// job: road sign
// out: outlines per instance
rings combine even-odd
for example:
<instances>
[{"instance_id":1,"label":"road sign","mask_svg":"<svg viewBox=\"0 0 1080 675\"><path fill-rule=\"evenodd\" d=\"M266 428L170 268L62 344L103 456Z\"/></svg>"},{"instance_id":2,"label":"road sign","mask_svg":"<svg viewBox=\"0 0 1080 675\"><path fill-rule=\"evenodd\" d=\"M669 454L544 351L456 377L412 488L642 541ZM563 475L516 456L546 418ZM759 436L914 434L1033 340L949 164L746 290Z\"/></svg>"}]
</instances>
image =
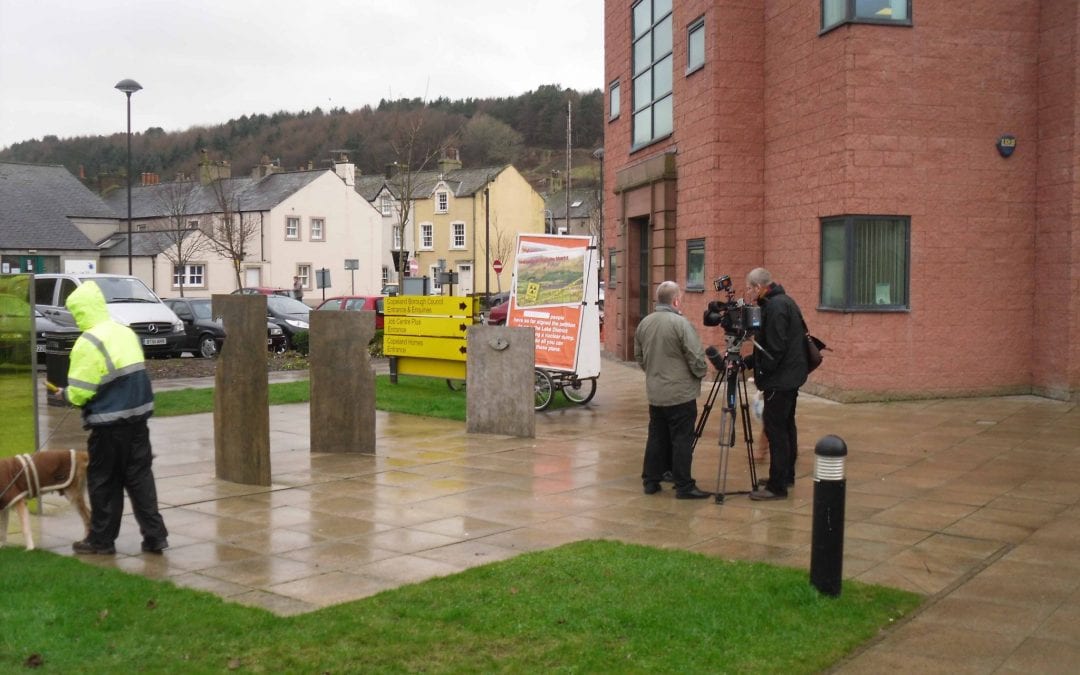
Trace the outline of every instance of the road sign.
<instances>
[{"instance_id":1,"label":"road sign","mask_svg":"<svg viewBox=\"0 0 1080 675\"><path fill-rule=\"evenodd\" d=\"M388 356L409 356L466 362L466 341L460 338L418 337L385 334L383 340L383 353Z\"/></svg>"},{"instance_id":2,"label":"road sign","mask_svg":"<svg viewBox=\"0 0 1080 675\"><path fill-rule=\"evenodd\" d=\"M419 272L419 265L417 260L414 258L409 260L409 268L410 274L415 275Z\"/></svg>"},{"instance_id":3,"label":"road sign","mask_svg":"<svg viewBox=\"0 0 1080 675\"><path fill-rule=\"evenodd\" d=\"M465 338L468 328L473 322L472 317L401 316L385 315L384 320L385 335L448 337Z\"/></svg>"},{"instance_id":4,"label":"road sign","mask_svg":"<svg viewBox=\"0 0 1080 675\"><path fill-rule=\"evenodd\" d=\"M407 315L420 316L449 316L472 317L476 312L477 298L454 296L431 296L402 295L385 298L384 303L384 312L386 316L394 315L403 316Z\"/></svg>"},{"instance_id":5,"label":"road sign","mask_svg":"<svg viewBox=\"0 0 1080 675\"><path fill-rule=\"evenodd\" d=\"M501 261L497 259L492 262L492 267L494 272L499 275L503 269L503 265Z\"/></svg>"}]
</instances>

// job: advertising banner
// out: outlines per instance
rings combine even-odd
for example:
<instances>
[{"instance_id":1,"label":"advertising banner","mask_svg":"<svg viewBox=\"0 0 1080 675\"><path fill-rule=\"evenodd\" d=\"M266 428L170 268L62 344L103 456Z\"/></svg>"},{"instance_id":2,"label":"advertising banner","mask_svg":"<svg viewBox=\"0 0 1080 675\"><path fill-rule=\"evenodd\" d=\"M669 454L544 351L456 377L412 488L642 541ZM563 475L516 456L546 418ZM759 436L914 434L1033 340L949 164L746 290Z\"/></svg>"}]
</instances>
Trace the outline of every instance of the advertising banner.
<instances>
[{"instance_id":1,"label":"advertising banner","mask_svg":"<svg viewBox=\"0 0 1080 675\"><path fill-rule=\"evenodd\" d=\"M519 235L507 321L507 325L534 328L536 337L535 362L537 367L576 373L581 378L599 376L600 363L597 251L590 236Z\"/></svg>"}]
</instances>

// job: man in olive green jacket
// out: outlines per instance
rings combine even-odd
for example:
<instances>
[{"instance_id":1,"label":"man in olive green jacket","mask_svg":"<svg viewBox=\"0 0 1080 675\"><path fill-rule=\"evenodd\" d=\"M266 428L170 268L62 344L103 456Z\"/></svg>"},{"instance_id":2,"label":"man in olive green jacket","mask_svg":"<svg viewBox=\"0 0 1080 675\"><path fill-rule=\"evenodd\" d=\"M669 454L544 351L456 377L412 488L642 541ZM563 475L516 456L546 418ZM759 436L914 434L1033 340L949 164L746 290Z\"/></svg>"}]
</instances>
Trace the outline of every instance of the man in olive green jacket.
<instances>
[{"instance_id":1,"label":"man in olive green jacket","mask_svg":"<svg viewBox=\"0 0 1080 675\"><path fill-rule=\"evenodd\" d=\"M678 499L702 499L712 495L697 488L691 472L694 433L700 384L707 371L705 355L695 329L681 313L681 290L674 281L664 281L657 288L655 310L639 323L634 338L635 358L645 371L647 396L649 403L649 427L642 474L644 494L655 494L661 490L660 482L665 471L671 470Z\"/></svg>"}]
</instances>

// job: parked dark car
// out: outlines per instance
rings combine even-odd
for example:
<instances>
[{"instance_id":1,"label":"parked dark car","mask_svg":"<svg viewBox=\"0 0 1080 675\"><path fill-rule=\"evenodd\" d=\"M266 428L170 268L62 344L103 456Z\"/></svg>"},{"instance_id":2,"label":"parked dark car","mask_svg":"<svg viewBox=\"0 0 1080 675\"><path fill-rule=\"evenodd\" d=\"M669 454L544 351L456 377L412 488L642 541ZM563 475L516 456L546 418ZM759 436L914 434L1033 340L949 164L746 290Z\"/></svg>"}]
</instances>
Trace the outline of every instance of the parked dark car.
<instances>
[{"instance_id":1,"label":"parked dark car","mask_svg":"<svg viewBox=\"0 0 1080 675\"><path fill-rule=\"evenodd\" d=\"M231 292L231 294L258 295L275 295L287 297L293 297L292 291L283 288L265 287L244 287Z\"/></svg>"},{"instance_id":2,"label":"parked dark car","mask_svg":"<svg viewBox=\"0 0 1080 675\"><path fill-rule=\"evenodd\" d=\"M45 333L71 330L70 328L66 328L46 317L39 311L35 308L35 329L36 341L37 363L40 365L46 363L46 346Z\"/></svg>"},{"instance_id":3,"label":"parked dark car","mask_svg":"<svg viewBox=\"0 0 1080 675\"><path fill-rule=\"evenodd\" d=\"M381 295L386 296L396 296L400 294L400 288L398 284L394 283L395 284L385 284L380 291Z\"/></svg>"},{"instance_id":4,"label":"parked dark car","mask_svg":"<svg viewBox=\"0 0 1080 675\"><path fill-rule=\"evenodd\" d=\"M211 308L211 300L206 298L174 298L163 300L177 315L184 324L185 336L178 353L189 352L196 356L210 358L219 353L226 336L222 322L213 319ZM280 354L286 350L287 342L284 332L277 324L268 320L267 325L267 349Z\"/></svg>"},{"instance_id":5,"label":"parked dark car","mask_svg":"<svg viewBox=\"0 0 1080 675\"><path fill-rule=\"evenodd\" d=\"M309 330L309 316L312 308L302 302L292 298L278 295L268 295L267 302L268 319L279 326L286 336L288 348L293 346L294 336L299 332Z\"/></svg>"},{"instance_id":6,"label":"parked dark car","mask_svg":"<svg viewBox=\"0 0 1080 675\"><path fill-rule=\"evenodd\" d=\"M375 326L377 330L384 328L384 296L339 296L337 297L329 298L316 307L316 311L336 310L341 311L349 311L371 310L376 312Z\"/></svg>"}]
</instances>

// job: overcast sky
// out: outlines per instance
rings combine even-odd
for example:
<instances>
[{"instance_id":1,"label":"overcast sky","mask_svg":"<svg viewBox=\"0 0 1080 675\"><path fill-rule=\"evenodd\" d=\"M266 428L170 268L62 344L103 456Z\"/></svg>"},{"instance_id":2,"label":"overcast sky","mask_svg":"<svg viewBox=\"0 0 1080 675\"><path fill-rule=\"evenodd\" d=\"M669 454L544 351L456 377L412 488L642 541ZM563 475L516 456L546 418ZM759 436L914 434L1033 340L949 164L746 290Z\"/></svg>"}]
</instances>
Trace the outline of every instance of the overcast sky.
<instances>
[{"instance_id":1,"label":"overcast sky","mask_svg":"<svg viewBox=\"0 0 1080 675\"><path fill-rule=\"evenodd\" d=\"M351 111L384 98L450 98L514 96L550 83L585 91L603 86L603 0L257 0L88 0L0 0L0 148L50 134L64 138L126 131L125 95L113 88L118 81L131 77L145 88L132 96L132 129L139 132L154 126L173 132L194 126L222 123L245 114L341 107Z\"/></svg>"}]
</instances>

